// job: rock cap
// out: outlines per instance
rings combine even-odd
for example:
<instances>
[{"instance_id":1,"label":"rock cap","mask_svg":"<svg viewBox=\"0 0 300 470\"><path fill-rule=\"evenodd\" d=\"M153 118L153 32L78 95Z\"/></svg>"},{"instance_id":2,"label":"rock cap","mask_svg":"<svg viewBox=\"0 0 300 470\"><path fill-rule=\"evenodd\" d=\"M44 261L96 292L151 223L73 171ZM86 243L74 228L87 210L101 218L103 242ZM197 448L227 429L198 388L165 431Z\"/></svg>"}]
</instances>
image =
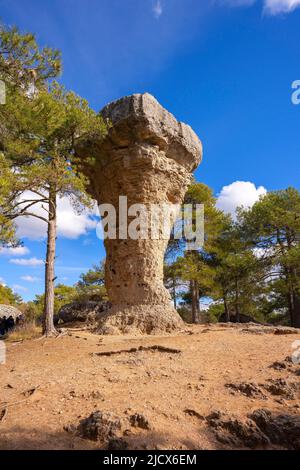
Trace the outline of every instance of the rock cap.
<instances>
[{"instance_id":1,"label":"rock cap","mask_svg":"<svg viewBox=\"0 0 300 470\"><path fill-rule=\"evenodd\" d=\"M172 158L192 172L201 162L202 156L202 143L190 126L176 120L174 116L164 108L160 104L152 95L148 93L143 94L135 94L123 97L106 105L102 110L100 114L112 124L107 137L105 140L109 140L113 147L125 147L139 143L144 144L157 145L162 150L166 152L167 157Z\"/></svg>"}]
</instances>

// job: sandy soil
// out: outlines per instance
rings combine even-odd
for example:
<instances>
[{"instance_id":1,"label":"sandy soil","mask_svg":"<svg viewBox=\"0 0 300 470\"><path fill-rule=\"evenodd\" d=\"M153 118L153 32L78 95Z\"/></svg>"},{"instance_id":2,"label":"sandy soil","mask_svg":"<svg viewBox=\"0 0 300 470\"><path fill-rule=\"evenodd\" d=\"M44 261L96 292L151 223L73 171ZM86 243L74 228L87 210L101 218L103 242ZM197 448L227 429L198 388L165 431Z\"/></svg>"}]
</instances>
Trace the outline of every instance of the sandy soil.
<instances>
[{"instance_id":1,"label":"sandy soil","mask_svg":"<svg viewBox=\"0 0 300 470\"><path fill-rule=\"evenodd\" d=\"M168 449L220 449L229 447L217 440L215 434L203 418L215 410L244 417L253 410L264 407L276 413L300 414L300 394L299 387L293 399L288 399L265 392L266 397L252 397L226 387L227 383L253 382L260 385L266 384L268 380L282 378L295 383L299 382L299 377L288 369L276 370L269 366L275 361L282 361L292 353L291 344L300 337L296 334L276 335L268 333L260 334L248 333L243 327L225 328L217 325L188 327L178 335L133 337L126 336L100 336L83 330L73 331L68 330L68 334L57 339L28 340L15 344L8 344L6 365L0 365L0 412L4 415L0 423L0 449L92 449L101 447L100 443L78 437L76 433L64 430L70 425L77 426L81 420L97 410L112 412L121 417L134 413L141 413L147 417L151 425L151 430L133 428L127 438L129 448ZM97 356L99 352L128 349L141 346L161 345L182 350L177 354L154 350L115 354L111 356Z\"/></svg>"}]
</instances>

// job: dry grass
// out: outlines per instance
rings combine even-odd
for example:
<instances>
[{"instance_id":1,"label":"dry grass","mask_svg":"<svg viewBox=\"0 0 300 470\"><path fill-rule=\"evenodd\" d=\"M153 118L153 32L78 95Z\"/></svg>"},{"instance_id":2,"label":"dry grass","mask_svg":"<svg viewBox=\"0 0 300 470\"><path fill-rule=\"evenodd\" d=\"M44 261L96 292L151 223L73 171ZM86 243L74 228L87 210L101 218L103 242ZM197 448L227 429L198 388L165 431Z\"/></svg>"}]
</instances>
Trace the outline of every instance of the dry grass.
<instances>
[{"instance_id":1,"label":"dry grass","mask_svg":"<svg viewBox=\"0 0 300 470\"><path fill-rule=\"evenodd\" d=\"M39 337L42 333L42 331L41 327L36 326L35 323L26 323L22 325L15 327L13 331L12 332L8 334L6 341L11 342L34 339Z\"/></svg>"}]
</instances>

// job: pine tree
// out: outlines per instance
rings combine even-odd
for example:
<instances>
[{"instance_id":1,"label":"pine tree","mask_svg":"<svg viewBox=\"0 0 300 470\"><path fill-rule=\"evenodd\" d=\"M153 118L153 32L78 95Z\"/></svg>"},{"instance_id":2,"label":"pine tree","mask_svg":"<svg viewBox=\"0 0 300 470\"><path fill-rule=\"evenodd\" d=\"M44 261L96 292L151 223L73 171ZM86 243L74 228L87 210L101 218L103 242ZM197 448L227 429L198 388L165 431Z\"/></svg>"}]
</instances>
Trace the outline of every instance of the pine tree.
<instances>
[{"instance_id":1,"label":"pine tree","mask_svg":"<svg viewBox=\"0 0 300 470\"><path fill-rule=\"evenodd\" d=\"M192 322L197 323L203 320L200 309L200 303L201 297L206 297L210 292L213 286L214 270L211 265L209 252L213 247L218 236L228 218L224 213L216 208L216 200L213 195L212 191L207 185L200 183L193 183L189 188L185 197L185 204L191 204L195 207L196 204L204 204L204 246L198 250L184 251L184 240L171 240L168 251L175 259L173 268L177 276L184 282L188 284L189 292L188 296L191 302L192 314Z\"/></svg>"},{"instance_id":2,"label":"pine tree","mask_svg":"<svg viewBox=\"0 0 300 470\"><path fill-rule=\"evenodd\" d=\"M27 97L35 90L45 87L47 80L56 77L60 72L61 68L60 51L49 48L39 48L34 35L30 33L23 34L15 27L6 27L0 24L0 80L4 83L7 102L12 102L22 96ZM15 118L10 106L1 103L0 108L0 244L16 244L15 227L11 220L7 219L3 214L11 211L11 207L12 201L11 196L15 183L16 178L9 165L6 158L5 145L5 141L11 137L10 132Z\"/></svg>"},{"instance_id":3,"label":"pine tree","mask_svg":"<svg viewBox=\"0 0 300 470\"><path fill-rule=\"evenodd\" d=\"M80 275L80 279L76 285L77 292L76 299L80 301L87 301L91 300L95 301L106 300L108 299L106 290L105 285L105 276L104 261L98 265L93 266L89 271Z\"/></svg>"},{"instance_id":4,"label":"pine tree","mask_svg":"<svg viewBox=\"0 0 300 470\"><path fill-rule=\"evenodd\" d=\"M238 224L231 221L220 234L216 241L212 255L212 260L215 270L214 285L212 289L212 297L216 300L222 299L224 306L224 310L226 321L230 321L232 313L235 317L235 321L239 323L241 314L252 316L256 316L255 304L255 300L261 291L261 285L259 281L264 273L264 266L261 266L258 259L253 250L251 244L245 240L242 229Z\"/></svg>"},{"instance_id":5,"label":"pine tree","mask_svg":"<svg viewBox=\"0 0 300 470\"><path fill-rule=\"evenodd\" d=\"M54 270L56 242L57 214L57 197L69 197L76 208L90 205L91 201L85 192L87 181L77 169L74 153L74 146L77 139L94 133L100 138L105 134L106 126L100 116L90 109L87 102L79 97L75 93L67 91L55 82L49 88L40 90L33 96L28 97L23 94L14 95L14 100L7 103L13 117L9 131L9 137L5 139L6 157L11 163L11 171L14 177L14 189L11 195L10 210L4 213L5 217L11 220L21 216L36 217L47 224L47 248L45 268L45 295L43 331L46 336L52 336L57 334L53 323L54 305L54 289L55 275ZM44 214L37 213L33 208L38 204L42 207ZM24 200L24 191L29 191L30 196Z\"/></svg>"},{"instance_id":6,"label":"pine tree","mask_svg":"<svg viewBox=\"0 0 300 470\"><path fill-rule=\"evenodd\" d=\"M260 253L260 262L268 268L266 275L270 287L281 296L285 296L285 308L289 314L291 326L300 327L300 192L294 188L287 188L287 189L268 193L253 205L251 209L239 211L239 218L245 235L253 245Z\"/></svg>"}]
</instances>

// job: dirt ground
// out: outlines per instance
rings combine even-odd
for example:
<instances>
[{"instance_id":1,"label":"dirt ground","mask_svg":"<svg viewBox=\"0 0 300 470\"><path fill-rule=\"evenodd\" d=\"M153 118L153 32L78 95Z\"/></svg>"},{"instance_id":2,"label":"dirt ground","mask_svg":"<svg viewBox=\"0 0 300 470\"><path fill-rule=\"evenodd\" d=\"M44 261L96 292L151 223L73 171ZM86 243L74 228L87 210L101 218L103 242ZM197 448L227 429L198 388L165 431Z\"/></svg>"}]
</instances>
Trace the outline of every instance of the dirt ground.
<instances>
[{"instance_id":1,"label":"dirt ground","mask_svg":"<svg viewBox=\"0 0 300 470\"><path fill-rule=\"evenodd\" d=\"M269 367L276 361L285 361L292 353L292 343L300 338L300 334L278 334L262 332L260 328L228 327L203 325L190 327L175 335L134 337L126 336L100 336L83 329L67 330L67 334L56 339L27 340L20 343L7 344L7 363L0 366L0 449L90 449L101 448L105 444L80 437L74 430L82 419L87 417L96 410L110 412L122 418L137 413L144 415L151 425L151 429L133 428L127 432L126 442L131 449L229 449L231 444L217 439L214 429L208 425L206 417L215 410L244 419L250 413L259 408L265 408L277 414L299 415L300 401L298 366L278 368ZM294 397L269 392L265 387L271 380L283 379L294 387ZM151 349L100 356L96 353L152 346L157 345L180 350L180 352ZM239 383L256 384L259 392L247 394L234 388Z\"/></svg>"}]
</instances>

